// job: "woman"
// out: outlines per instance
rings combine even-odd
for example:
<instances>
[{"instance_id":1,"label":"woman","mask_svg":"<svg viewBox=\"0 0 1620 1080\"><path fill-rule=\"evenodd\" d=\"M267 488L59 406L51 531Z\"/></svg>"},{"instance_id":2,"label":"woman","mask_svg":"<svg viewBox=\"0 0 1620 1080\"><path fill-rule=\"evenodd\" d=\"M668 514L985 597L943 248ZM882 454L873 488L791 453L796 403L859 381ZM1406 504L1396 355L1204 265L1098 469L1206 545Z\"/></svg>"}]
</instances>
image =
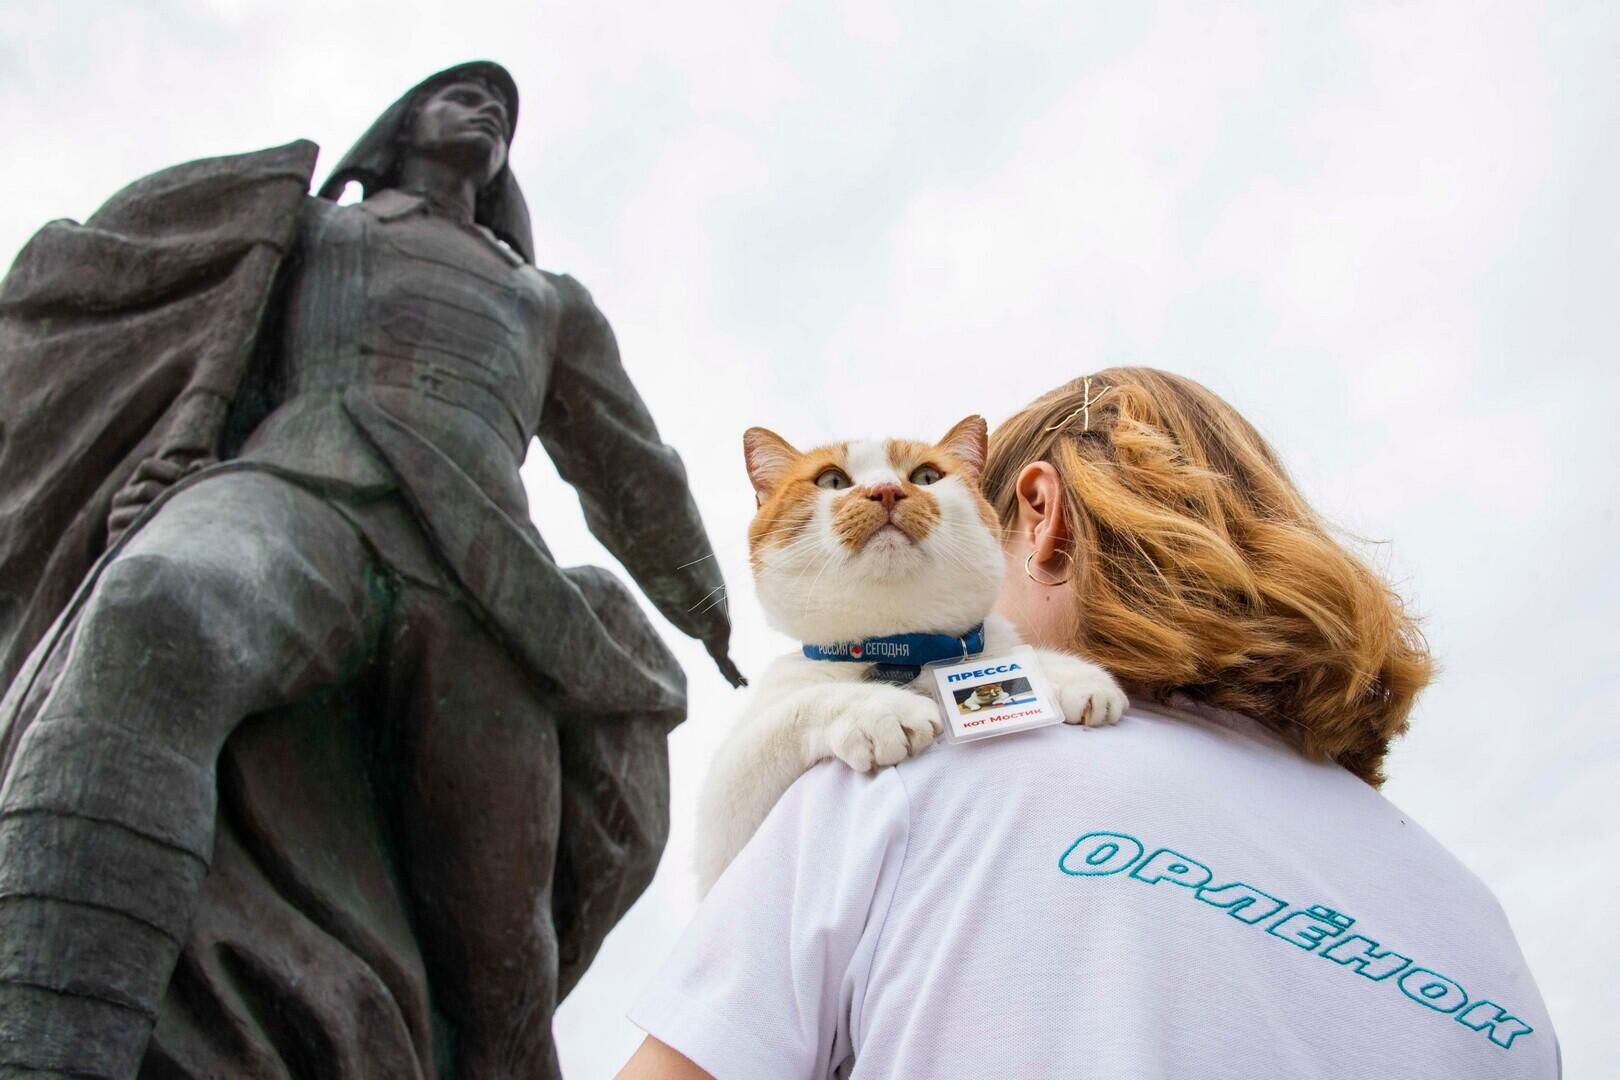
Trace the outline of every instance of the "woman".
<instances>
[{"instance_id":1,"label":"woman","mask_svg":"<svg viewBox=\"0 0 1620 1080\"><path fill-rule=\"evenodd\" d=\"M1085 734L1061 726L965 746L944 746L872 776L825 764L800 779L710 895L670 963L631 1016L650 1036L620 1077L737 1080L798 1077L1386 1077L1551 1078L1557 1074L1557 1047L1539 994L1490 891L1378 792L1386 753L1433 668L1423 640L1397 595L1333 537L1300 496L1263 440L1229 405L1191 380L1148 369L1110 369L1041 397L995 432L983 484L1002 526L1009 570L998 607L1033 643L1085 653L1129 685L1134 705L1117 728Z\"/></svg>"}]
</instances>

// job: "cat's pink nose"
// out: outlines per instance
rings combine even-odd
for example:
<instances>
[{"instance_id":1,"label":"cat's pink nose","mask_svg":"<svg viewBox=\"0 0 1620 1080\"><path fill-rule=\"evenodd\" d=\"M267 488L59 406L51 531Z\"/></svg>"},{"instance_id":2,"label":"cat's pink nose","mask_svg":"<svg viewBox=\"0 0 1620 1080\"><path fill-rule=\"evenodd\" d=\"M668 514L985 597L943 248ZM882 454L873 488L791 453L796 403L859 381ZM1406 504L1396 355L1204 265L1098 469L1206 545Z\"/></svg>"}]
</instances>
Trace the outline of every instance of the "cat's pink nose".
<instances>
[{"instance_id":1,"label":"cat's pink nose","mask_svg":"<svg viewBox=\"0 0 1620 1080\"><path fill-rule=\"evenodd\" d=\"M892 511L896 503L906 497L905 493L897 484L880 484L870 488L868 494L870 500L881 502L886 511Z\"/></svg>"}]
</instances>

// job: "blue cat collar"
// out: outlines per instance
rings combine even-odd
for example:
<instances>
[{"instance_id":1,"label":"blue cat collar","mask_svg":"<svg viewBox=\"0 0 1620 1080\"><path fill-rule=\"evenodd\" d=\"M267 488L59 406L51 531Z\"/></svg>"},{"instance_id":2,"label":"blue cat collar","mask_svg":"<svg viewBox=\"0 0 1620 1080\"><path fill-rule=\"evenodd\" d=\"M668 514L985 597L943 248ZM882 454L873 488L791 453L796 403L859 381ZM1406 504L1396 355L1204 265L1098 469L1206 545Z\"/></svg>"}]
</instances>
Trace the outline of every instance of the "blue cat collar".
<instances>
[{"instance_id":1,"label":"blue cat collar","mask_svg":"<svg viewBox=\"0 0 1620 1080\"><path fill-rule=\"evenodd\" d=\"M984 651L984 630L982 622L962 636L926 633L909 633L827 644L806 644L802 647L804 656L811 660L911 666L915 667L943 660L965 660Z\"/></svg>"}]
</instances>

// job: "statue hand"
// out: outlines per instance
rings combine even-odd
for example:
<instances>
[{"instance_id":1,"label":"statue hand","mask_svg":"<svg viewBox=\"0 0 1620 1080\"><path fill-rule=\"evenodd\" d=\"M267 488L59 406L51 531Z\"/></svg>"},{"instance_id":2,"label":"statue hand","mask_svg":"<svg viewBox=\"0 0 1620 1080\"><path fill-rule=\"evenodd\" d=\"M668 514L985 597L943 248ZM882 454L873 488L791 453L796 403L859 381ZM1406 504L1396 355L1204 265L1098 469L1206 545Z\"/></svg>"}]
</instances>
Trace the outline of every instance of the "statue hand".
<instances>
[{"instance_id":1,"label":"statue hand","mask_svg":"<svg viewBox=\"0 0 1620 1080\"><path fill-rule=\"evenodd\" d=\"M734 688L739 688L747 685L747 680L731 659L729 655L726 641L716 641L711 639L705 642L706 648L722 674Z\"/></svg>"},{"instance_id":2,"label":"statue hand","mask_svg":"<svg viewBox=\"0 0 1620 1080\"><path fill-rule=\"evenodd\" d=\"M113 498L108 521L108 546L113 545L150 504L166 490L185 477L217 462L211 455L189 454L183 457L162 455L142 461L123 487Z\"/></svg>"}]
</instances>

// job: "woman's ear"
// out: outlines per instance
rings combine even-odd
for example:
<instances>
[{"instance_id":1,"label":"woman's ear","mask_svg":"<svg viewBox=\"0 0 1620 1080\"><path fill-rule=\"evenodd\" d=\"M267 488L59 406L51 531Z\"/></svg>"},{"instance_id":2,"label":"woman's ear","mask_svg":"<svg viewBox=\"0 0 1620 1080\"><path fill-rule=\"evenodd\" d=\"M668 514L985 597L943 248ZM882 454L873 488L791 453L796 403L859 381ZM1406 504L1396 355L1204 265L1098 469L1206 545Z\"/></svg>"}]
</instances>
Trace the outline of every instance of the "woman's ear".
<instances>
[{"instance_id":1,"label":"woman's ear","mask_svg":"<svg viewBox=\"0 0 1620 1080\"><path fill-rule=\"evenodd\" d=\"M1043 564L1069 550L1070 532L1065 518L1062 479L1054 466L1043 460L1025 466L1018 474L1015 484L1017 503L1016 533L1032 548L1034 561Z\"/></svg>"}]
</instances>

